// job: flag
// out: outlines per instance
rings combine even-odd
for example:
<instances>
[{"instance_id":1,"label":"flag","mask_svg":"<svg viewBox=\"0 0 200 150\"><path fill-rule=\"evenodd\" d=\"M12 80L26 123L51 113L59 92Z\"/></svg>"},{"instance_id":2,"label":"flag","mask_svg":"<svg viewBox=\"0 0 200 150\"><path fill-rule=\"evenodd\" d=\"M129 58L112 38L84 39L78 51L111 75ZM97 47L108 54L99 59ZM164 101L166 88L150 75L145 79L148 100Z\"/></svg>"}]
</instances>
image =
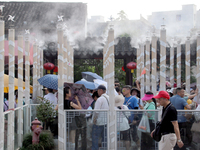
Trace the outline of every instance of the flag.
<instances>
[{"instance_id":1,"label":"flag","mask_svg":"<svg viewBox=\"0 0 200 150\"><path fill-rule=\"evenodd\" d=\"M143 76L141 75L146 74L146 67L144 67L144 69L142 71L140 76Z\"/></svg>"}]
</instances>

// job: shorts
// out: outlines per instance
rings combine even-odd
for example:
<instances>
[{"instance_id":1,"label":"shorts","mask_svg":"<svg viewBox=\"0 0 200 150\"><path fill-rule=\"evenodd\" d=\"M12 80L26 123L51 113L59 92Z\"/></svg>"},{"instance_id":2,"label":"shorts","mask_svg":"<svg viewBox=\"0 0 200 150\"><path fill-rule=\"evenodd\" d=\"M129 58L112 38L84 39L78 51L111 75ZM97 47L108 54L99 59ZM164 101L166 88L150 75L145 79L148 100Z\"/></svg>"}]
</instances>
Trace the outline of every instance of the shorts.
<instances>
[{"instance_id":1,"label":"shorts","mask_svg":"<svg viewBox=\"0 0 200 150\"><path fill-rule=\"evenodd\" d=\"M131 141L130 134L130 129L124 131L120 131L120 140L129 141Z\"/></svg>"}]
</instances>

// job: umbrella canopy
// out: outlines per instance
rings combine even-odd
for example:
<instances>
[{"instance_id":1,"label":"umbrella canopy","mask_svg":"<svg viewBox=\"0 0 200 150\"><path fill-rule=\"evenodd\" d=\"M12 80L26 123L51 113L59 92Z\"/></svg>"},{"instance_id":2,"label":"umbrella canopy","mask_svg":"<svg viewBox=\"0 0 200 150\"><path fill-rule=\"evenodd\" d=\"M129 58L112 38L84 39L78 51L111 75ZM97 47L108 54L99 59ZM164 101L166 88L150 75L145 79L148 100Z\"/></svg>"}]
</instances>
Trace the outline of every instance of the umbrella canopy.
<instances>
[{"instance_id":1,"label":"umbrella canopy","mask_svg":"<svg viewBox=\"0 0 200 150\"><path fill-rule=\"evenodd\" d=\"M76 102L75 97L76 96L78 97L80 102L83 109L87 109L91 104L94 101L90 94L88 93L86 87L82 84L68 83L64 83L64 87L69 87L71 91L71 95L72 95L70 99L73 102L77 104L77 100Z\"/></svg>"},{"instance_id":2,"label":"umbrella canopy","mask_svg":"<svg viewBox=\"0 0 200 150\"><path fill-rule=\"evenodd\" d=\"M39 83L47 88L53 89L57 90L58 88L58 76L56 75L48 74L44 76L39 79L38 80Z\"/></svg>"},{"instance_id":3,"label":"umbrella canopy","mask_svg":"<svg viewBox=\"0 0 200 150\"><path fill-rule=\"evenodd\" d=\"M103 78L95 73L89 72L81 72L82 76L82 78L86 79L88 81L93 82L94 79L98 79L103 80Z\"/></svg>"},{"instance_id":4,"label":"umbrella canopy","mask_svg":"<svg viewBox=\"0 0 200 150\"><path fill-rule=\"evenodd\" d=\"M4 93L8 93L9 91L9 75L4 74ZM16 78L14 78L14 89L17 90L18 90L18 79ZM30 84L30 92L32 95L33 91L33 88ZM25 83L23 80L23 89L25 89Z\"/></svg>"},{"instance_id":5,"label":"umbrella canopy","mask_svg":"<svg viewBox=\"0 0 200 150\"><path fill-rule=\"evenodd\" d=\"M92 90L97 89L98 85L97 83L91 82L85 80L81 80L74 83L78 84L82 84L88 89Z\"/></svg>"}]
</instances>

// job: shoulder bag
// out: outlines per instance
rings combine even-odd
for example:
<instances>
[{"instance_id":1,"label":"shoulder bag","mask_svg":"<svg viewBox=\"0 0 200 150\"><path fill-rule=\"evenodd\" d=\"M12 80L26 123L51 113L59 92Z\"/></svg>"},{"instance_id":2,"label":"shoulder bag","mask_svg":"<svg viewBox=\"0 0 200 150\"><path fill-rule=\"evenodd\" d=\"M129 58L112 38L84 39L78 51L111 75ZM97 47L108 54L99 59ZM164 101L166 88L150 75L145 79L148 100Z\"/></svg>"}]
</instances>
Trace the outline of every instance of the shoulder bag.
<instances>
[{"instance_id":1,"label":"shoulder bag","mask_svg":"<svg viewBox=\"0 0 200 150\"><path fill-rule=\"evenodd\" d=\"M161 130L162 122L164 118L166 115L168 108L173 104L170 104L165 111L163 115L162 120L157 122L156 125L155 131L153 133L153 139L158 142L161 140L162 135L161 134Z\"/></svg>"}]
</instances>

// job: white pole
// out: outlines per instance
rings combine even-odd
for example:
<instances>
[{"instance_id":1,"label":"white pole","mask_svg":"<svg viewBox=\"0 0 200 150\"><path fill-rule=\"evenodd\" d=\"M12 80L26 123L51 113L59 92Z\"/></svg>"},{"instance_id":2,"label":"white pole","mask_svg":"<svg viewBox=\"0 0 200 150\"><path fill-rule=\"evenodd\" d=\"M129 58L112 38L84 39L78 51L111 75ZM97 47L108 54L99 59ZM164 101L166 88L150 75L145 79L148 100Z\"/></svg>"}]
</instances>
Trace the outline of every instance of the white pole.
<instances>
[{"instance_id":1,"label":"white pole","mask_svg":"<svg viewBox=\"0 0 200 150\"><path fill-rule=\"evenodd\" d=\"M38 45L36 45L37 49L37 55L38 53L37 60L37 66L36 64L37 70L37 79L41 78L40 77L40 53L41 55L40 51L40 47L39 49ZM37 84L37 96L40 96L40 94L42 90L40 85L38 81L36 82Z\"/></svg>"},{"instance_id":2,"label":"white pole","mask_svg":"<svg viewBox=\"0 0 200 150\"><path fill-rule=\"evenodd\" d=\"M197 63L196 61L197 67L197 73L196 77L197 81L197 88L200 89L200 32L197 37ZM198 96L199 98L200 91L199 89Z\"/></svg>"},{"instance_id":3,"label":"white pole","mask_svg":"<svg viewBox=\"0 0 200 150\"><path fill-rule=\"evenodd\" d=\"M189 93L190 93L190 39L188 36L186 43L186 50L185 55L186 53L186 59L185 57L186 60L185 62L186 70L185 69L186 73L185 71L186 75L185 78L186 76L186 92Z\"/></svg>"},{"instance_id":4,"label":"white pole","mask_svg":"<svg viewBox=\"0 0 200 150\"><path fill-rule=\"evenodd\" d=\"M141 71L140 64L140 48L137 48L137 80L140 80L140 75Z\"/></svg>"},{"instance_id":5,"label":"white pole","mask_svg":"<svg viewBox=\"0 0 200 150\"><path fill-rule=\"evenodd\" d=\"M39 48L40 56L40 77L43 77L43 49L41 48ZM41 84L40 86L40 90L41 88L40 92L40 96L43 96L43 91L42 90L43 86Z\"/></svg>"},{"instance_id":6,"label":"white pole","mask_svg":"<svg viewBox=\"0 0 200 150\"><path fill-rule=\"evenodd\" d=\"M58 29L57 33L58 37L58 148L59 150L63 150L65 149L64 144L66 139L64 138L64 134L66 134L65 128L64 126L66 125L64 121L64 116L65 116L63 108L63 83L64 78L63 63L63 31L59 29Z\"/></svg>"},{"instance_id":7,"label":"white pole","mask_svg":"<svg viewBox=\"0 0 200 150\"><path fill-rule=\"evenodd\" d=\"M159 89L160 91L163 90L165 91L166 89L166 31L163 25L160 32L160 89Z\"/></svg>"},{"instance_id":8,"label":"white pole","mask_svg":"<svg viewBox=\"0 0 200 150\"><path fill-rule=\"evenodd\" d=\"M1 98L0 103L0 118L2 118L0 122L0 149L4 150L4 117L3 110L4 102L3 104L4 98L4 37L5 39L4 30L4 21L0 20L0 65L1 63L0 68L0 100Z\"/></svg>"},{"instance_id":9,"label":"white pole","mask_svg":"<svg viewBox=\"0 0 200 150\"><path fill-rule=\"evenodd\" d=\"M141 71L145 70L144 69L144 44L140 44L141 53L140 57L141 55ZM144 85L145 87L144 82L144 74L142 74L140 78L141 80L141 94L140 92L142 98L144 95Z\"/></svg>"},{"instance_id":10,"label":"white pole","mask_svg":"<svg viewBox=\"0 0 200 150\"><path fill-rule=\"evenodd\" d=\"M150 42L147 38L146 43L146 48L145 52L146 56L146 60L145 64L146 68L146 92L149 91L150 91Z\"/></svg>"},{"instance_id":11,"label":"white pole","mask_svg":"<svg viewBox=\"0 0 200 150\"><path fill-rule=\"evenodd\" d=\"M14 107L15 100L14 95L14 86L15 70L15 30L13 29L9 29L9 109L13 109ZM13 111L12 112L8 114L8 141L7 145L8 149L14 149L14 115L15 115Z\"/></svg>"},{"instance_id":12,"label":"white pole","mask_svg":"<svg viewBox=\"0 0 200 150\"><path fill-rule=\"evenodd\" d=\"M18 38L18 107L22 107L23 105L23 36L19 35ZM23 108L18 110L18 145L21 146L22 146L23 136Z\"/></svg>"},{"instance_id":13,"label":"white pole","mask_svg":"<svg viewBox=\"0 0 200 150\"><path fill-rule=\"evenodd\" d=\"M171 87L173 87L174 83L174 48L172 44L172 47L170 49L170 79Z\"/></svg>"},{"instance_id":14,"label":"white pole","mask_svg":"<svg viewBox=\"0 0 200 150\"><path fill-rule=\"evenodd\" d=\"M28 104L28 107L26 109L27 114L26 115L26 119L25 128L26 126L25 130L27 134L29 130L28 126L29 127L30 125L30 120L31 122L30 117L29 110L30 110L29 106L30 102L30 82L29 84L30 76L30 66L29 55L30 47L29 43L29 39L28 34L26 38L25 36L26 40L25 38L25 98L26 102L24 103Z\"/></svg>"},{"instance_id":15,"label":"white pole","mask_svg":"<svg viewBox=\"0 0 200 150\"><path fill-rule=\"evenodd\" d=\"M67 56L68 48L68 43L66 35L64 38L64 49L63 53L64 59L63 58L64 62L64 68L63 66L64 72L64 82L67 82L68 68L67 70L68 66L67 68L68 64L68 56L67 58L68 54Z\"/></svg>"},{"instance_id":16,"label":"white pole","mask_svg":"<svg viewBox=\"0 0 200 150\"><path fill-rule=\"evenodd\" d=\"M152 84L152 91L154 95L156 94L157 90L156 81L157 83L157 75L156 77L157 73L157 38L154 34L152 37L152 71L151 78L152 82L151 80Z\"/></svg>"},{"instance_id":17,"label":"white pole","mask_svg":"<svg viewBox=\"0 0 200 150\"><path fill-rule=\"evenodd\" d=\"M37 46L35 43L33 46L33 99L34 101L37 97L37 89L38 83L37 78L38 80L37 73L38 69L37 68L37 58L39 54L39 52L37 50Z\"/></svg>"},{"instance_id":18,"label":"white pole","mask_svg":"<svg viewBox=\"0 0 200 150\"><path fill-rule=\"evenodd\" d=\"M180 42L178 42L177 49L177 87L181 87L181 47Z\"/></svg>"}]
</instances>

